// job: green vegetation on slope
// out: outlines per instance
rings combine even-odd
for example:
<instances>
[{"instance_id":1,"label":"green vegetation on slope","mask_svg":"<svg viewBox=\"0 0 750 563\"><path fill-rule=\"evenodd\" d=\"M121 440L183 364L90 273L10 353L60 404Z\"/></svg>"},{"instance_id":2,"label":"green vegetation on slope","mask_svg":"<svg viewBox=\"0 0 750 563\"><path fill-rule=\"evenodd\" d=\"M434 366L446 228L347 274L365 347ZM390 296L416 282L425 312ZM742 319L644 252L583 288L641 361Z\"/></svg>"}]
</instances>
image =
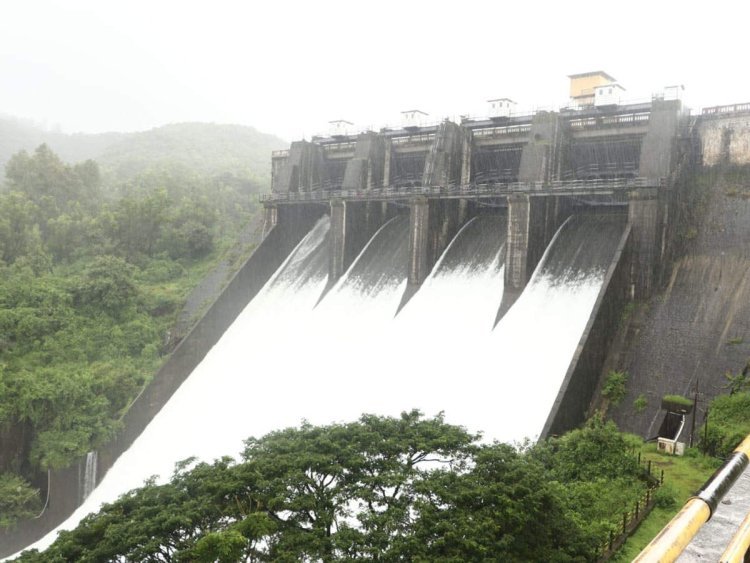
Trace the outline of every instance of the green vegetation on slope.
<instances>
[{"instance_id":1,"label":"green vegetation on slope","mask_svg":"<svg viewBox=\"0 0 750 563\"><path fill-rule=\"evenodd\" d=\"M174 341L166 338L189 291L223 254L258 209L252 193L268 187L247 173L245 177L223 177L164 161L120 182L102 174L96 161L67 165L44 144L30 154L22 150L7 163L5 187L0 193L0 442L0 489L11 487L18 493L4 497L0 505L0 526L37 511L36 491L19 477L33 480L43 470L62 467L111 438L131 401L155 373Z\"/></svg>"},{"instance_id":2,"label":"green vegetation on slope","mask_svg":"<svg viewBox=\"0 0 750 563\"><path fill-rule=\"evenodd\" d=\"M183 123L163 126L149 131L131 134L119 141L112 144L96 157L105 175L112 174L115 179L123 180L144 172L156 166L161 168L165 164L203 174L220 176L227 180L250 179L263 185L270 184L271 150L286 148L287 144L276 137L260 133L252 128L242 126L193 123Z\"/></svg>"},{"instance_id":3,"label":"green vegetation on slope","mask_svg":"<svg viewBox=\"0 0 750 563\"><path fill-rule=\"evenodd\" d=\"M596 561L598 546L618 524L620 511L642 493L645 486L626 439L613 426L596 419L561 438L520 449L504 444L482 444L460 427L446 424L441 417L425 418L417 410L395 419L364 414L357 422L318 427L307 424L248 439L241 463L227 458L211 463L182 462L167 484L148 483L84 519L75 530L64 532L45 553L28 552L19 561L34 562L123 560L138 561L350 561L364 559L424 561Z\"/></svg>"},{"instance_id":4,"label":"green vegetation on slope","mask_svg":"<svg viewBox=\"0 0 750 563\"><path fill-rule=\"evenodd\" d=\"M709 415L706 423L702 429L700 445L701 450L709 454L722 457L727 457L750 432L750 392L743 391L715 397L709 407Z\"/></svg>"},{"instance_id":5,"label":"green vegetation on slope","mask_svg":"<svg viewBox=\"0 0 750 563\"><path fill-rule=\"evenodd\" d=\"M688 449L684 456L674 456L658 453L656 443L647 443L641 447L642 459L652 461L653 472L664 472L663 494L657 500L655 508L626 542L613 560L624 563L633 560L675 515L689 498L699 489L721 463L718 459L701 455L696 449Z\"/></svg>"}]
</instances>

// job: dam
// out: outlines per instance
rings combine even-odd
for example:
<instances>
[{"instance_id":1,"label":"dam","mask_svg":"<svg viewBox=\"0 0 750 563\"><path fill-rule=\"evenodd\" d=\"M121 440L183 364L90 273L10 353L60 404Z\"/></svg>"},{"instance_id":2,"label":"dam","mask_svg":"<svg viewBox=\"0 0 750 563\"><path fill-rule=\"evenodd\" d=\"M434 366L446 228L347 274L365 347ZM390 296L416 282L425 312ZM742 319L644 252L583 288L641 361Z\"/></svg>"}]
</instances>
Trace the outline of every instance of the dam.
<instances>
[{"instance_id":1,"label":"dam","mask_svg":"<svg viewBox=\"0 0 750 563\"><path fill-rule=\"evenodd\" d=\"M675 247L675 229L686 181L696 164L696 123L678 99L666 94L641 104L604 103L519 116L501 111L486 119L420 124L418 112L408 112L402 128L351 134L343 132L292 144L289 150L273 153L273 189L265 198L264 240L126 415L123 433L96 455L95 489L78 467L49 474L49 503L43 516L2 538L0 555L8 555L36 541L75 511L68 525L154 474L169 475L175 462L194 455L206 460L239 451L242 439L306 420L314 424L353 418L364 412L394 414L417 407L428 414L445 411L447 420L484 433L486 438L510 441L560 434L584 421L625 302L649 298L661 284Z\"/></svg>"}]
</instances>

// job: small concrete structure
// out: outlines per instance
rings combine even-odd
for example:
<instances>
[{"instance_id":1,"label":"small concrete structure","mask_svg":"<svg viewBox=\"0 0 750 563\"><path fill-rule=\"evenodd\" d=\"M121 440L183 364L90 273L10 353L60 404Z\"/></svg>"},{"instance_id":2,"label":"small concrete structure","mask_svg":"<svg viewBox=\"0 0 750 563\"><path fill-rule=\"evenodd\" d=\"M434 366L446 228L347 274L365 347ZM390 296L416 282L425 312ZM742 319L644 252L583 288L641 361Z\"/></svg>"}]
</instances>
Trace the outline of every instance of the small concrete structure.
<instances>
[{"instance_id":1,"label":"small concrete structure","mask_svg":"<svg viewBox=\"0 0 750 563\"><path fill-rule=\"evenodd\" d=\"M618 106L625 91L624 87L617 83L609 84L598 86L594 89L594 106L598 108L614 106Z\"/></svg>"},{"instance_id":2,"label":"small concrete structure","mask_svg":"<svg viewBox=\"0 0 750 563\"><path fill-rule=\"evenodd\" d=\"M601 86L612 84L617 82L615 78L603 71L593 71L569 75L570 83L570 102L572 107L577 108L582 108L594 105L595 89Z\"/></svg>"},{"instance_id":3,"label":"small concrete structure","mask_svg":"<svg viewBox=\"0 0 750 563\"><path fill-rule=\"evenodd\" d=\"M428 116L428 114L420 110L408 110L402 112L402 127L405 129L409 129L422 127L426 123L426 119Z\"/></svg>"},{"instance_id":4,"label":"small concrete structure","mask_svg":"<svg viewBox=\"0 0 750 563\"><path fill-rule=\"evenodd\" d=\"M333 137L344 137L350 134L353 127L353 123L345 120L335 120L329 122L329 134Z\"/></svg>"},{"instance_id":5,"label":"small concrete structure","mask_svg":"<svg viewBox=\"0 0 750 563\"><path fill-rule=\"evenodd\" d=\"M665 101L674 100L681 100L684 90L684 85L673 85L671 86L665 86L663 93L663 98Z\"/></svg>"},{"instance_id":6,"label":"small concrete structure","mask_svg":"<svg viewBox=\"0 0 750 563\"><path fill-rule=\"evenodd\" d=\"M489 106L489 116L491 119L504 118L510 117L517 105L514 101L508 98L500 98L488 100Z\"/></svg>"}]
</instances>

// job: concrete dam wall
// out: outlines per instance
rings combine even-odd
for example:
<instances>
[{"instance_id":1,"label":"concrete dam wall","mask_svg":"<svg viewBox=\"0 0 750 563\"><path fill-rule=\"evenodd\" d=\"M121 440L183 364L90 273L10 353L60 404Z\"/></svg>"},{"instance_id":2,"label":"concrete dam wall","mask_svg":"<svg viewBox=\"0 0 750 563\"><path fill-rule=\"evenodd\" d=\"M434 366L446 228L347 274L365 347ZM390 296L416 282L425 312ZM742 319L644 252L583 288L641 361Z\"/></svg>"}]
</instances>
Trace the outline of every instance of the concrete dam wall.
<instances>
[{"instance_id":1,"label":"concrete dam wall","mask_svg":"<svg viewBox=\"0 0 750 563\"><path fill-rule=\"evenodd\" d=\"M663 417L660 407L661 397L666 394L679 394L692 398L697 387L701 396L697 411L696 427L700 427L710 398L726 392L726 373L739 373L750 357L750 198L740 196L742 184L727 178L717 165L713 170L705 170L699 180L706 184L705 213L701 222L694 230L686 252L673 266L664 291L648 302L649 311L633 320L633 341L618 363L630 376L628 395L613 415L622 429L650 437L655 435ZM649 401L646 411L633 417L628 408L641 393ZM748 177L745 171L744 186L748 186Z\"/></svg>"},{"instance_id":2,"label":"concrete dam wall","mask_svg":"<svg viewBox=\"0 0 750 563\"><path fill-rule=\"evenodd\" d=\"M268 373L297 374L314 365L313 377L268 387L262 397L300 393L313 398L322 380L341 393L365 381L379 381L364 404L345 396L336 405L340 416L356 416L365 410L395 414L418 405L428 412L443 410L447 398L456 401L457 424L491 427L493 436L511 440L519 429L534 437L563 432L583 421L621 306L635 295L646 300L654 291L674 209L668 191L681 189L673 177L685 121L679 102L655 101L651 104L487 120L298 142L273 157L273 191L266 201L266 239L132 407L120 437L98 453L97 482L116 480L120 453L147 463L138 437L154 416L157 423L147 429L166 443L179 439L155 429L182 407L192 416L216 387L232 389L221 400L243 400L236 408L247 420L233 423L242 438L264 431L268 423L296 424L311 401L284 412L264 412L260 405L248 409L247 397L260 393L237 382L253 379L239 369L258 362L257 355L280 360L264 364ZM42 517L0 537L0 555L8 555L42 536L74 510L84 497L79 480L87 459L80 466L52 474L48 507ZM405 391L400 399L378 392L389 384ZM235 358L236 367L215 363L221 352ZM178 388L178 406L161 409ZM537 354L541 341L551 346L548 355ZM183 398L201 385L207 386L190 401ZM405 359L395 364L382 364L387 357ZM291 344L304 348L289 355ZM436 390L426 398L424 388Z\"/></svg>"}]
</instances>

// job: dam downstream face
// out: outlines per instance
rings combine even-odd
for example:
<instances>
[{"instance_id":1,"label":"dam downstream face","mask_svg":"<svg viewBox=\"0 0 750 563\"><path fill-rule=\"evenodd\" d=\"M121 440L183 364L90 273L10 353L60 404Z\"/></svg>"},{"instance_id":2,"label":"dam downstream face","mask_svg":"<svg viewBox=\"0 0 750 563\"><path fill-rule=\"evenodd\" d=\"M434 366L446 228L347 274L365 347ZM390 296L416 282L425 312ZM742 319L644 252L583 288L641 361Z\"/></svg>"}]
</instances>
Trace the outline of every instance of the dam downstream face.
<instances>
[{"instance_id":1,"label":"dam downstream face","mask_svg":"<svg viewBox=\"0 0 750 563\"><path fill-rule=\"evenodd\" d=\"M61 527L71 529L84 516L155 474L163 481L170 476L177 461L193 456L205 460L240 453L243 439L307 421L314 424L353 420L364 412L391 416L417 407L430 417L444 410L447 422L462 425L490 440L513 441L538 438L587 321L625 225L611 216L583 216L571 218L558 232L523 294L493 330L493 323L503 295L503 264L507 226L502 215L485 215L471 220L454 238L419 291L396 316L406 285L409 217L398 216L379 229L340 281L319 301L327 283L329 218L321 219L129 449L117 461L84 504ZM32 546L42 549L54 541L56 530Z\"/></svg>"}]
</instances>

